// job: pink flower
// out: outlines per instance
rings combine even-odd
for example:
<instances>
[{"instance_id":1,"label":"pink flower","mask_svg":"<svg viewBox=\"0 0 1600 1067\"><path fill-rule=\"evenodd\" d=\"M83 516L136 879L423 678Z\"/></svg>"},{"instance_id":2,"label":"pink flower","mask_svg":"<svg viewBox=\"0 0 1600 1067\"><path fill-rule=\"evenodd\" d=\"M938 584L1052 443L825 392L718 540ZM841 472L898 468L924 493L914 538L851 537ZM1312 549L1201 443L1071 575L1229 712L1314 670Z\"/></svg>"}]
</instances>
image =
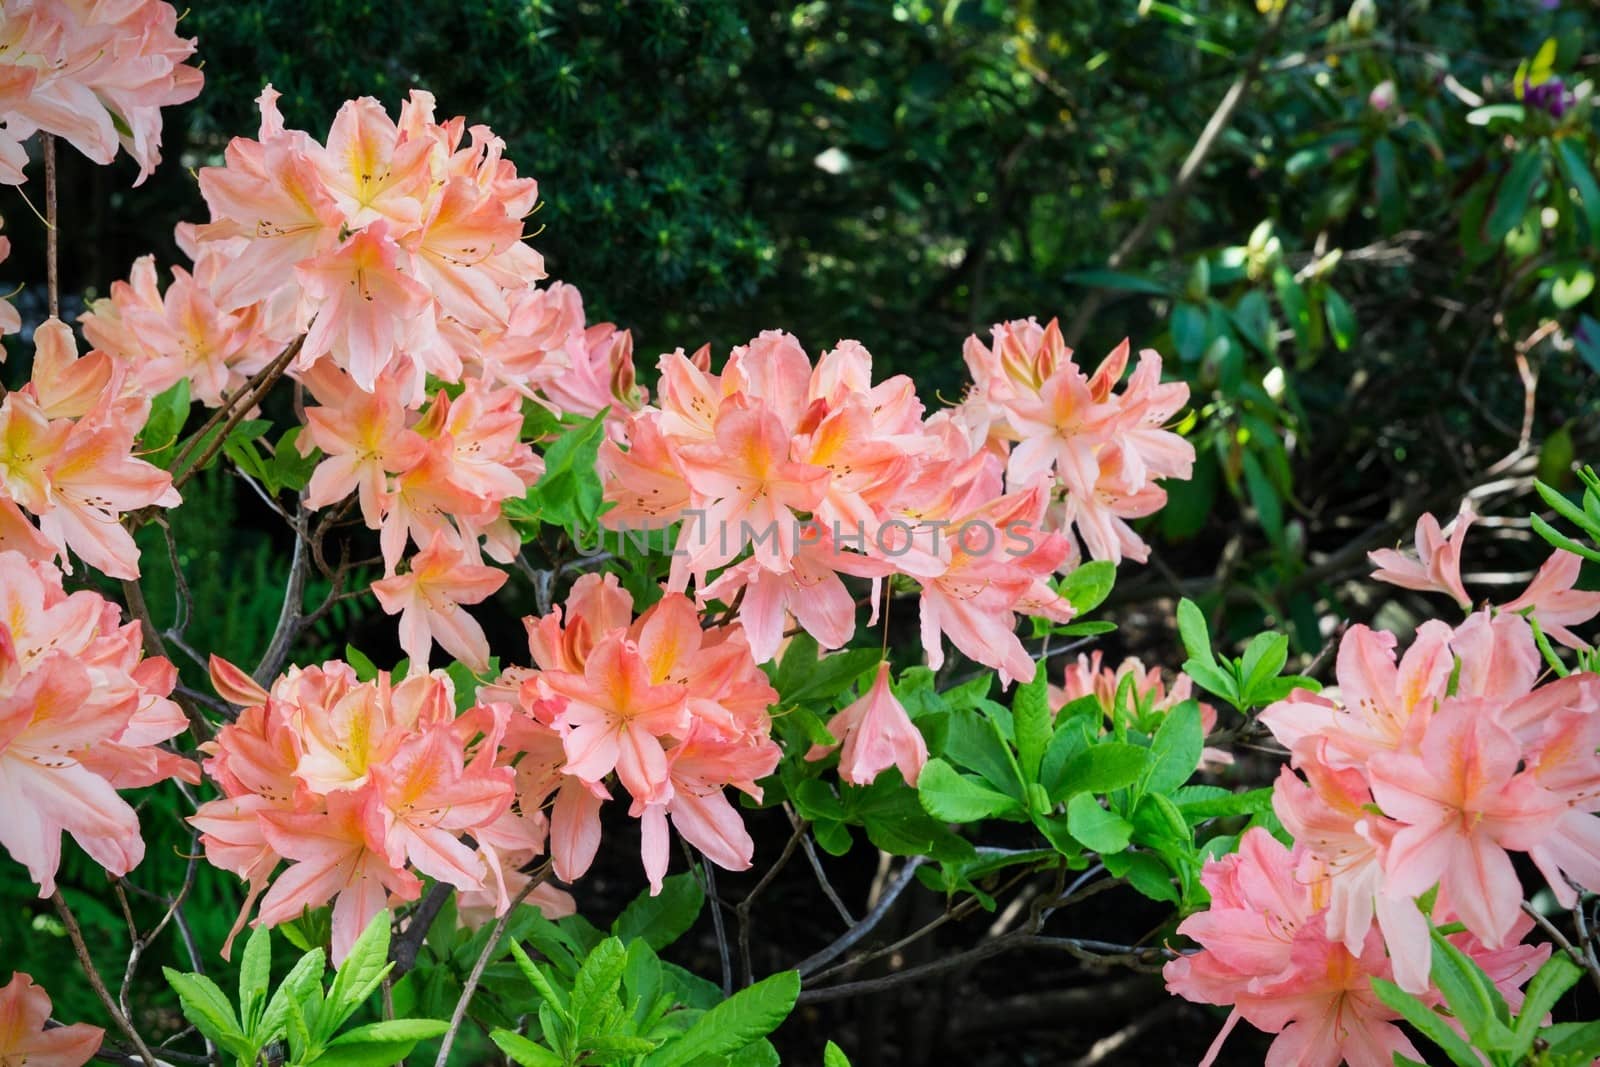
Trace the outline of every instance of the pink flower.
<instances>
[{"instance_id":1,"label":"pink flower","mask_svg":"<svg viewBox=\"0 0 1600 1067\"><path fill-rule=\"evenodd\" d=\"M1468 502L1464 501L1447 540L1437 519L1426 513L1417 520L1415 535L1417 557L1413 559L1394 549L1381 549L1369 553L1369 558L1377 568L1372 577L1404 588L1428 592L1441 592L1451 596L1464 610L1470 608L1472 602L1462 583L1460 571L1462 541L1476 517Z\"/></svg>"},{"instance_id":2,"label":"pink flower","mask_svg":"<svg viewBox=\"0 0 1600 1067\"><path fill-rule=\"evenodd\" d=\"M890 766L897 766L905 782L914 787L928 756L926 743L891 689L889 663L880 662L874 683L863 695L831 720L829 730L841 740L839 770L842 779L855 785L868 785ZM837 746L816 745L805 755L808 760L822 759Z\"/></svg>"},{"instance_id":3,"label":"pink flower","mask_svg":"<svg viewBox=\"0 0 1600 1067\"><path fill-rule=\"evenodd\" d=\"M99 1051L105 1034L101 1028L82 1023L50 1027L51 999L28 975L17 971L5 986L0 988L0 1064L26 1064L30 1067L81 1067Z\"/></svg>"},{"instance_id":4,"label":"pink flower","mask_svg":"<svg viewBox=\"0 0 1600 1067\"><path fill-rule=\"evenodd\" d=\"M1207 862L1201 878L1213 898L1209 910L1187 918L1178 930L1201 944L1202 951L1170 961L1164 972L1169 990L1194 1002L1233 1005L1233 1014L1201 1064L1206 1067L1217 1061L1224 1040L1240 1017L1267 1033L1277 1033L1266 1062L1283 1067L1348 1063L1355 1067L1386 1067L1397 1053L1420 1059L1420 1054L1394 1022L1399 1016L1380 1002L1370 986L1373 977L1389 977L1389 967L1376 931L1369 935L1358 954L1329 938L1308 887L1294 877L1300 855L1279 844L1264 828L1252 828L1241 837L1238 853Z\"/></svg>"},{"instance_id":5,"label":"pink flower","mask_svg":"<svg viewBox=\"0 0 1600 1067\"><path fill-rule=\"evenodd\" d=\"M141 660L138 624L121 625L119 609L93 592L64 593L58 571L46 564L31 562L14 552L0 552L0 803L16 817L0 820L0 845L27 869L45 897L54 891L63 831L70 834L96 862L115 875L126 874L141 861L145 850L136 813L116 791L176 777L198 782L193 763L155 747L188 728L184 714L167 698L177 678L165 660Z\"/></svg>"},{"instance_id":6,"label":"pink flower","mask_svg":"<svg viewBox=\"0 0 1600 1067\"><path fill-rule=\"evenodd\" d=\"M1550 822L1565 806L1540 787L1531 773L1520 770L1516 738L1494 719L1494 706L1480 699L1446 699L1431 719L1415 753L1379 753L1371 759L1372 790L1379 807L1401 825L1390 844L1383 864L1387 887L1393 893L1415 896L1439 883L1442 895L1470 930L1492 949L1502 944L1516 922L1522 898L1521 888L1506 849L1530 849L1547 834Z\"/></svg>"},{"instance_id":7,"label":"pink flower","mask_svg":"<svg viewBox=\"0 0 1600 1067\"><path fill-rule=\"evenodd\" d=\"M1557 549L1542 566L1522 594L1498 610L1507 613L1528 612L1544 633L1570 648L1582 648L1588 645L1569 628L1590 621L1600 610L1600 592L1580 591L1573 589L1580 572L1582 561L1578 555Z\"/></svg>"},{"instance_id":8,"label":"pink flower","mask_svg":"<svg viewBox=\"0 0 1600 1067\"><path fill-rule=\"evenodd\" d=\"M466 554L436 533L427 548L412 558L409 571L374 582L372 589L387 614L400 614L400 641L411 661L413 671L426 670L433 641L480 674L487 669L489 650L481 625L461 609L461 605L480 603L500 588L507 579L506 573L492 567L466 562Z\"/></svg>"}]
</instances>

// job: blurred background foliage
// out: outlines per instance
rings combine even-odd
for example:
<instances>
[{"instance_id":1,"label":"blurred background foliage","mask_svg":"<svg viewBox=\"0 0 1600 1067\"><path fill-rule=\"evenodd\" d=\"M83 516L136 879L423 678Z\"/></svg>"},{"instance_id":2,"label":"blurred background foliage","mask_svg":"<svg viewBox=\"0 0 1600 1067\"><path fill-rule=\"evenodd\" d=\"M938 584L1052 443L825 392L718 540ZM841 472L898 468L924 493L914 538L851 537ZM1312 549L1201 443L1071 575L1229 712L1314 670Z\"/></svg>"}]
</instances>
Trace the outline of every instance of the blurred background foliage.
<instances>
[{"instance_id":1,"label":"blurred background foliage","mask_svg":"<svg viewBox=\"0 0 1600 1067\"><path fill-rule=\"evenodd\" d=\"M1571 489L1573 460L1600 456L1600 294L1595 293L1600 213L1593 93L1597 15L1587 0L1051 0L838 0L795 3L550 0L225 0L192 6L183 26L198 38L208 86L196 103L167 114L165 166L138 190L129 164L95 169L68 154L63 165L66 286L99 294L146 250L173 261L172 224L205 214L191 171L217 159L230 136L255 132L254 99L270 80L290 123L321 133L344 98L370 93L392 110L411 87L434 92L440 112L491 125L522 172L540 178L544 202L530 223L551 274L581 287L591 316L633 328L642 366L658 352L711 342L720 354L766 327L793 330L813 354L848 336L868 344L883 371L912 374L925 396L960 397L962 339L1008 317L1057 315L1089 364L1125 336L1166 354L1170 373L1192 384L1197 473L1145 531L1155 547L1151 566L1127 569L1115 595L1126 646L1172 665L1165 629L1176 595L1196 597L1228 633L1284 626L1305 658L1320 650L1339 617L1368 618L1365 552L1404 540L1421 510L1450 513L1465 495L1486 514L1526 515L1532 478ZM152 567L152 607L205 619L221 649L246 661L267 639L282 592L276 520L239 488L197 482L178 540L194 603L158 594L161 567ZM1488 584L1519 584L1539 554L1524 519L1485 524L1467 566ZM8 189L0 200L15 251L0 269L34 319L42 299L42 233L27 207ZM332 654L363 619L357 606L311 636L296 658ZM496 608L507 635L530 604L513 588ZM181 868L182 841L150 849Z\"/></svg>"}]
</instances>

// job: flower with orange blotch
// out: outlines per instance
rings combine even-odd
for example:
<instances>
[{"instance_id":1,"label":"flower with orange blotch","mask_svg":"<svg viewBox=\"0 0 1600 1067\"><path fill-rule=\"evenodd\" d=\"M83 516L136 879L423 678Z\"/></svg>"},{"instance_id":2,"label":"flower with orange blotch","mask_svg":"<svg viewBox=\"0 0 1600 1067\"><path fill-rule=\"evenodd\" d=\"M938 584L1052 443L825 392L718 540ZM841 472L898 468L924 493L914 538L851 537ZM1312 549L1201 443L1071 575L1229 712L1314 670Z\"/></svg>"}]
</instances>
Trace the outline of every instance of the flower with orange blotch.
<instances>
[{"instance_id":1,"label":"flower with orange blotch","mask_svg":"<svg viewBox=\"0 0 1600 1067\"><path fill-rule=\"evenodd\" d=\"M1519 916L1523 891L1506 850L1528 850L1545 838L1552 822L1566 807L1557 796L1539 786L1535 774L1519 769L1519 751L1513 734L1494 720L1496 705L1481 699L1452 698L1443 701L1429 722L1415 753L1379 753L1371 759L1371 787L1378 807L1400 825L1388 847L1384 862L1385 884L1391 893L1415 897L1436 884L1469 929L1491 948L1500 948Z\"/></svg>"},{"instance_id":2,"label":"flower with orange blotch","mask_svg":"<svg viewBox=\"0 0 1600 1067\"><path fill-rule=\"evenodd\" d=\"M161 108L185 103L198 95L203 81L200 70L182 62L194 53L195 41L176 36L177 11L161 0L132 0L117 4L83 4L59 0L19 0L6 6L4 24L0 26L0 111L6 124L0 131L0 184L22 184L26 156L20 144L40 130L62 137L98 164L110 164L120 143L141 166L135 185L141 184L160 160Z\"/></svg>"},{"instance_id":3,"label":"flower with orange blotch","mask_svg":"<svg viewBox=\"0 0 1600 1067\"><path fill-rule=\"evenodd\" d=\"M495 568L468 562L465 553L437 533L426 549L411 558L409 571L374 582L372 589L387 614L400 614L400 643L410 658L413 670L426 670L433 641L478 673L487 669L489 649L481 627L460 605L479 603L497 591L506 581L506 573Z\"/></svg>"},{"instance_id":4,"label":"flower with orange blotch","mask_svg":"<svg viewBox=\"0 0 1600 1067\"><path fill-rule=\"evenodd\" d=\"M128 280L113 282L109 297L96 300L79 319L95 353L104 353L128 373L127 390L141 396L154 396L187 378L192 397L209 407L219 407L284 346L264 325L264 309L254 306L231 310L220 309L214 297L215 278L224 258L214 253L203 256L192 274L181 267L172 267L172 281L164 295L159 291L153 257L147 255L135 261Z\"/></svg>"},{"instance_id":5,"label":"flower with orange blotch","mask_svg":"<svg viewBox=\"0 0 1600 1067\"><path fill-rule=\"evenodd\" d=\"M840 745L815 745L805 754L808 760L821 759L838 747L840 752L839 774L844 781L861 786L869 785L888 767L897 766L905 782L914 787L928 756L925 740L891 690L889 663L880 662L873 684L860 697L831 720L828 728L840 741Z\"/></svg>"},{"instance_id":6,"label":"flower with orange blotch","mask_svg":"<svg viewBox=\"0 0 1600 1067\"><path fill-rule=\"evenodd\" d=\"M70 834L98 864L121 876L139 864L145 851L137 816L116 790L152 784L173 777L198 782L194 763L157 746L187 729L187 718L168 697L177 678L167 661L142 658L138 623L122 624L117 607L89 590L66 594L57 569L11 552L0 552L0 803L12 816L0 821L0 846L25 866L45 897L54 891L63 832Z\"/></svg>"},{"instance_id":7,"label":"flower with orange blotch","mask_svg":"<svg viewBox=\"0 0 1600 1067\"><path fill-rule=\"evenodd\" d=\"M79 1067L91 1060L100 1049L105 1032L98 1027L82 1023L60 1026L49 1026L52 1003L47 993L27 974L15 972L8 983L0 989L0 1064L34 1067Z\"/></svg>"},{"instance_id":8,"label":"flower with orange blotch","mask_svg":"<svg viewBox=\"0 0 1600 1067\"><path fill-rule=\"evenodd\" d=\"M204 746L206 772L223 792L190 817L209 861L246 879L251 886L234 932L248 919L258 897L263 897L257 921L272 926L333 900L334 956L341 960L368 921L391 900L414 900L420 889L418 870L468 893L492 888L491 907L508 908L506 857L530 858L542 843L538 812L515 813L516 783L503 746L509 710L505 705L478 704L457 715L453 684L445 673L415 673L396 685L385 671L363 683L348 664L333 661L318 667L292 668L263 691L231 664L213 663L213 681L228 700L252 702ZM547 893L538 902L560 914L564 897ZM273 877L282 860L292 865Z\"/></svg>"},{"instance_id":9,"label":"flower with orange blotch","mask_svg":"<svg viewBox=\"0 0 1600 1067\"><path fill-rule=\"evenodd\" d=\"M1468 530L1477 517L1468 502L1464 501L1447 538L1434 515L1425 513L1417 521L1415 532L1415 559L1395 549L1381 549L1370 552L1368 557L1377 569L1372 575L1375 579L1412 590L1444 593L1452 597L1464 610L1470 608L1472 601L1463 585L1460 572L1462 543Z\"/></svg>"},{"instance_id":10,"label":"flower with orange blotch","mask_svg":"<svg viewBox=\"0 0 1600 1067\"><path fill-rule=\"evenodd\" d=\"M739 625L704 628L691 600L671 592L635 619L631 597L611 575L588 574L577 580L566 602L542 618L525 620L535 668L511 667L479 692L479 700L514 698L520 711L507 724L505 747L516 754L518 805L523 813L549 809L549 846L557 877L570 881L586 872L601 842L600 806L611 795L606 784L613 772L631 797L630 814L642 820L644 865L655 890L665 869L668 821L717 864L736 871L748 867L751 849L738 814L722 792L729 786L759 798L758 780L773 772L780 754L772 738L769 710L778 697L757 666Z\"/></svg>"},{"instance_id":11,"label":"flower with orange blotch","mask_svg":"<svg viewBox=\"0 0 1600 1067\"><path fill-rule=\"evenodd\" d=\"M1379 1067L1392 1063L1394 1055L1421 1056L1396 1024L1398 1014L1381 1003L1370 985L1373 977L1389 978L1390 971L1380 938L1372 931L1356 954L1329 938L1309 888L1294 876L1299 859L1262 828L1252 828L1241 838L1238 852L1207 863L1200 878L1212 897L1209 909L1185 919L1178 931L1202 945L1200 953L1182 956L1166 965L1164 974L1169 991L1195 1002L1232 1005L1232 1014L1201 1064L1206 1067L1217 1061L1224 1040L1240 1018L1277 1037L1268 1056L1271 1063L1334 1066L1342 1062L1358 1067Z\"/></svg>"}]
</instances>

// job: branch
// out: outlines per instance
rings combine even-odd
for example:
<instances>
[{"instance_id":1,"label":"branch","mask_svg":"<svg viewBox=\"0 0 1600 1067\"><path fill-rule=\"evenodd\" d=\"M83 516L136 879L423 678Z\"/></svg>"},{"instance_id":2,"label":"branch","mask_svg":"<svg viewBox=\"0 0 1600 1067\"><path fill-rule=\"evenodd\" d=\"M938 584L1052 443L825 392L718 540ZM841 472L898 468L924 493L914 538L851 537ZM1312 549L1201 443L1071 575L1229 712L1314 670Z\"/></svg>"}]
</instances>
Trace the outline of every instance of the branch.
<instances>
[{"instance_id":1,"label":"branch","mask_svg":"<svg viewBox=\"0 0 1600 1067\"><path fill-rule=\"evenodd\" d=\"M1138 967L1147 967L1173 958L1174 954L1165 948L1121 945L1098 941L1036 935L1019 931L995 939L965 951L882 977L815 989L802 990L797 1003L816 1003L878 993L976 963L1012 950L1025 949L1047 949L1066 952L1074 957L1097 964L1118 963Z\"/></svg>"},{"instance_id":2,"label":"branch","mask_svg":"<svg viewBox=\"0 0 1600 1067\"><path fill-rule=\"evenodd\" d=\"M910 858L895 879L885 890L878 902L864 918L832 943L798 963L795 967L803 977L813 973L847 951L867 936L886 916L903 891L910 885L924 858L919 856Z\"/></svg>"},{"instance_id":3,"label":"branch","mask_svg":"<svg viewBox=\"0 0 1600 1067\"><path fill-rule=\"evenodd\" d=\"M292 646L301 629L304 592L310 564L305 531L306 514L302 503L296 518L294 546L289 576L285 588L283 605L268 648L253 674L254 679L263 686L269 686L282 670Z\"/></svg>"},{"instance_id":4,"label":"branch","mask_svg":"<svg viewBox=\"0 0 1600 1067\"><path fill-rule=\"evenodd\" d=\"M525 898L548 877L551 865L547 860L530 878L528 882L514 897L504 913L497 919L490 936L462 987L462 991L451 1017L449 1028L443 1038L434 1067L448 1067L450 1052L481 978L501 939L512 915Z\"/></svg>"},{"instance_id":5,"label":"branch","mask_svg":"<svg viewBox=\"0 0 1600 1067\"><path fill-rule=\"evenodd\" d=\"M157 1067L156 1061L146 1044L110 993L94 965L76 918L58 889L50 898L67 931L80 964L88 979L92 989L118 1027L131 1041L145 1067ZM442 1063L436 1067L445 1067Z\"/></svg>"},{"instance_id":6,"label":"branch","mask_svg":"<svg viewBox=\"0 0 1600 1067\"><path fill-rule=\"evenodd\" d=\"M285 372L289 364L299 353L306 337L302 334L292 342L270 363L249 380L225 405L218 409L183 447L173 461L172 470L182 472L174 475L173 488L178 490L196 473L205 467L222 448L229 434L259 402ZM192 462L188 462L190 456L203 440L208 442L200 456ZM220 426L220 430L213 435L211 431Z\"/></svg>"},{"instance_id":7,"label":"branch","mask_svg":"<svg viewBox=\"0 0 1600 1067\"><path fill-rule=\"evenodd\" d=\"M435 882L421 902L412 913L406 929L392 942L389 957L394 964L393 976L398 977L409 971L415 964L421 946L433 924L448 899L453 887L443 882Z\"/></svg>"}]
</instances>

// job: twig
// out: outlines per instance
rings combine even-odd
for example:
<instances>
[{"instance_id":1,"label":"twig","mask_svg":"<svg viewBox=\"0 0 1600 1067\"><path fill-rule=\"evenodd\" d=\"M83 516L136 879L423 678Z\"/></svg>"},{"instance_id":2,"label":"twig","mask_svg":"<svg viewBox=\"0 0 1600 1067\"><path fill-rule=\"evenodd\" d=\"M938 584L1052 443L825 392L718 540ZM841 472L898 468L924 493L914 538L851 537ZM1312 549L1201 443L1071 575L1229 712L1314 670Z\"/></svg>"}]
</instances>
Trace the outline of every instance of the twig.
<instances>
[{"instance_id":1,"label":"twig","mask_svg":"<svg viewBox=\"0 0 1600 1067\"><path fill-rule=\"evenodd\" d=\"M1119 963L1143 968L1173 958L1173 953L1165 948L1121 945L1098 941L1037 935L1018 931L981 944L969 950L878 978L846 983L841 985L802 990L798 1003L815 1003L877 993L970 965L1009 951L1021 949L1048 949L1066 952L1078 958L1098 964Z\"/></svg>"},{"instance_id":2,"label":"twig","mask_svg":"<svg viewBox=\"0 0 1600 1067\"><path fill-rule=\"evenodd\" d=\"M146 1043L134 1028L127 1016L123 1013L105 985L93 963L78 922L59 890L52 894L51 900L67 931L80 964L85 973L93 991L117 1026L131 1041L145 1067L156 1067L156 1062ZM444 1067L442 1062L436 1067Z\"/></svg>"},{"instance_id":3,"label":"twig","mask_svg":"<svg viewBox=\"0 0 1600 1067\"><path fill-rule=\"evenodd\" d=\"M725 998L733 995L733 973L730 950L721 903L716 887L712 864L702 856L701 868L708 896L712 903L711 913L715 937L718 945L721 968L723 994Z\"/></svg>"},{"instance_id":4,"label":"twig","mask_svg":"<svg viewBox=\"0 0 1600 1067\"><path fill-rule=\"evenodd\" d=\"M754 977L750 948L750 919L753 905L786 866L800 844L800 839L807 831L809 824L802 820L795 822L792 834L778 858L765 872L754 888L742 898L735 908L735 913L738 924L738 936L744 985L753 983Z\"/></svg>"},{"instance_id":5,"label":"twig","mask_svg":"<svg viewBox=\"0 0 1600 1067\"><path fill-rule=\"evenodd\" d=\"M42 141L45 175L47 292L49 315L53 318L59 318L59 252L58 195L56 146L54 134L44 133Z\"/></svg>"},{"instance_id":6,"label":"twig","mask_svg":"<svg viewBox=\"0 0 1600 1067\"><path fill-rule=\"evenodd\" d=\"M515 910L529 894L547 878L551 865L548 860L534 872L525 886L517 893L504 913L497 919L490 936L463 985L461 994L456 1004L435 1062L435 1067L448 1067L450 1052L481 978L500 941Z\"/></svg>"},{"instance_id":7,"label":"twig","mask_svg":"<svg viewBox=\"0 0 1600 1067\"><path fill-rule=\"evenodd\" d=\"M224 406L218 409L183 447L173 461L172 470L179 472L173 478L173 488L180 488L221 450L229 434L259 402L278 380L301 349L306 337L302 334L293 341L270 363L244 384ZM190 455L202 441L208 442L198 458L189 463ZM220 430L213 435L211 431L220 425Z\"/></svg>"},{"instance_id":8,"label":"twig","mask_svg":"<svg viewBox=\"0 0 1600 1067\"><path fill-rule=\"evenodd\" d=\"M831 944L801 961L796 967L803 977L811 974L840 956L870 934L889 912L903 891L910 885L924 857L917 856L909 859L896 877L885 889L882 895L870 912L859 922Z\"/></svg>"},{"instance_id":9,"label":"twig","mask_svg":"<svg viewBox=\"0 0 1600 1067\"><path fill-rule=\"evenodd\" d=\"M1560 949L1589 974L1597 989L1600 989L1600 968L1591 964L1588 954L1574 945L1548 918L1538 912L1529 902L1523 901L1522 910L1532 918Z\"/></svg>"},{"instance_id":10,"label":"twig","mask_svg":"<svg viewBox=\"0 0 1600 1067\"><path fill-rule=\"evenodd\" d=\"M305 586L310 566L305 533L306 517L303 504L296 517L294 547L282 606L269 646L252 676L262 686L269 685L282 669L295 639L300 631Z\"/></svg>"},{"instance_id":11,"label":"twig","mask_svg":"<svg viewBox=\"0 0 1600 1067\"><path fill-rule=\"evenodd\" d=\"M801 837L801 845L825 895L848 927L855 925L855 919L832 886L824 870L808 835ZM799 822L798 816L785 805L786 810L793 825Z\"/></svg>"}]
</instances>

